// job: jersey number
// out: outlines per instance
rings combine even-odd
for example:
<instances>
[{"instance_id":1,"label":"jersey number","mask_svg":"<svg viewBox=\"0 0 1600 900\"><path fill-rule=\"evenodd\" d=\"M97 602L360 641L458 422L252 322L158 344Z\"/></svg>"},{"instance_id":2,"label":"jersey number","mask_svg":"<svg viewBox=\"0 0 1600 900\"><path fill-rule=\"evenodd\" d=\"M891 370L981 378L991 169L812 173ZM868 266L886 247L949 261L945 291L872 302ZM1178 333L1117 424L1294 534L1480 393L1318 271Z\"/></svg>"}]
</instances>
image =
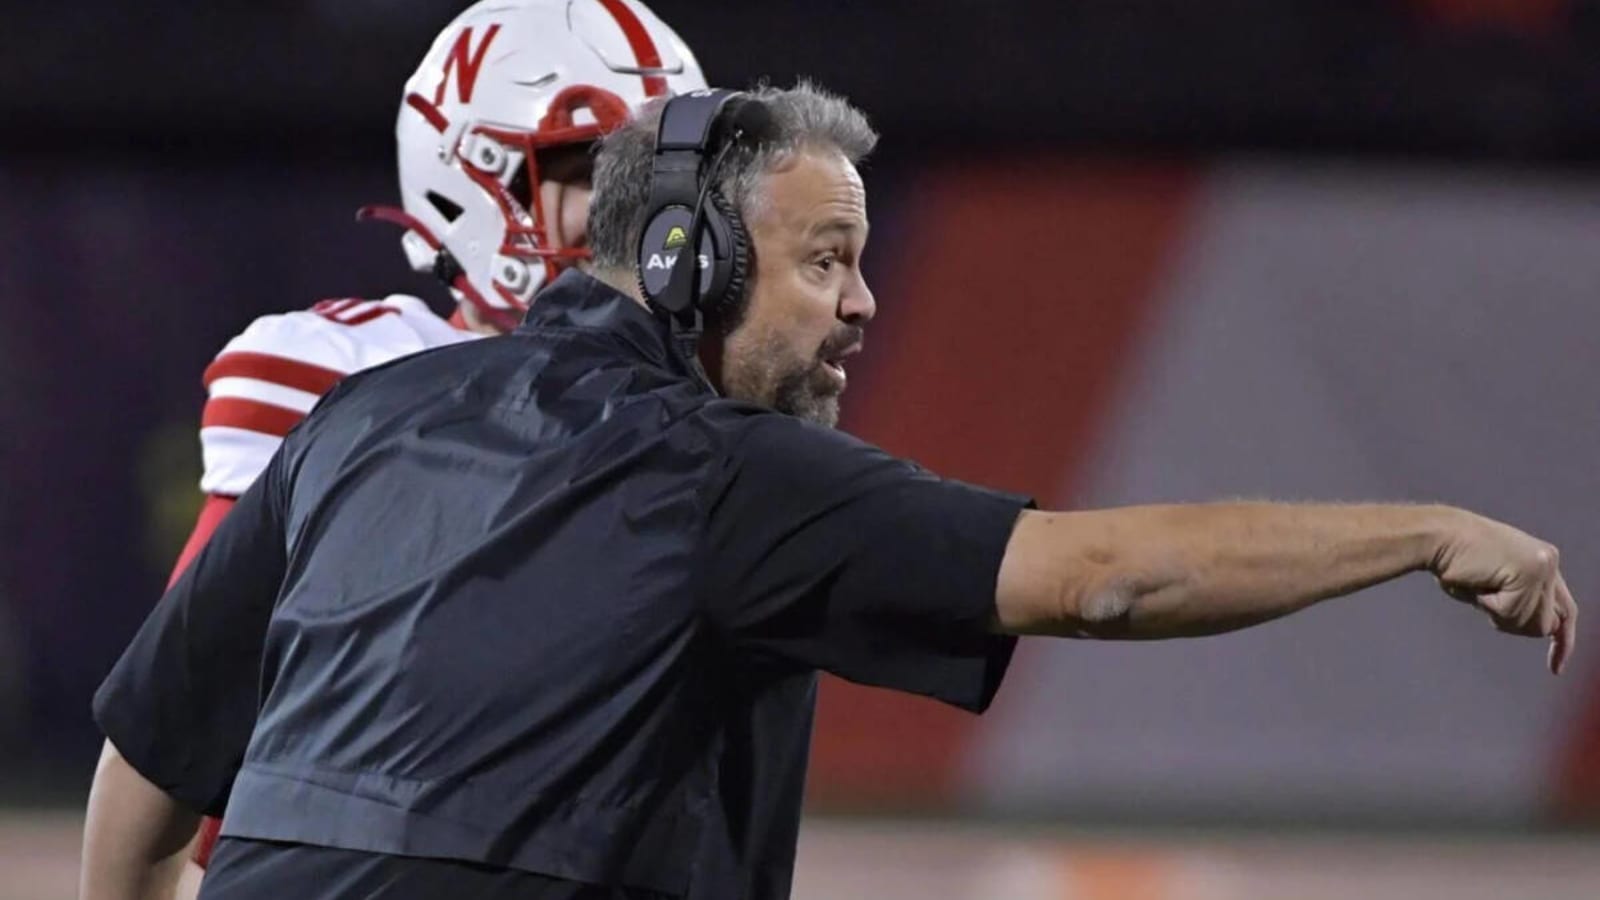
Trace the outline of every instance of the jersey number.
<instances>
[{"instance_id":1,"label":"jersey number","mask_svg":"<svg viewBox=\"0 0 1600 900\"><path fill-rule=\"evenodd\" d=\"M311 308L312 312L330 321L349 326L360 325L384 315L397 313L395 309L381 303L359 299L338 299L322 301Z\"/></svg>"}]
</instances>

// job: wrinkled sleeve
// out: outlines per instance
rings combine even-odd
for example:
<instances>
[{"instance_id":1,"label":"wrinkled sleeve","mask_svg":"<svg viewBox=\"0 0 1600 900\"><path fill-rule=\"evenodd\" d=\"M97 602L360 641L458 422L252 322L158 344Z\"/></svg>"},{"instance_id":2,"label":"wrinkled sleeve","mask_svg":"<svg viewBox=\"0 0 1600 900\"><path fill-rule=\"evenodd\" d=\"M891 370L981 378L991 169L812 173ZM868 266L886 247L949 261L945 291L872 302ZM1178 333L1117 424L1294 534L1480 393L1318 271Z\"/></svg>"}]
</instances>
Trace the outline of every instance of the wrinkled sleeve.
<instances>
[{"instance_id":1,"label":"wrinkled sleeve","mask_svg":"<svg viewBox=\"0 0 1600 900\"><path fill-rule=\"evenodd\" d=\"M145 777L194 811L220 815L255 722L264 638L287 562L281 451L258 480L242 495L195 558L163 596L96 693L92 704L95 721L125 759Z\"/></svg>"},{"instance_id":2,"label":"wrinkled sleeve","mask_svg":"<svg viewBox=\"0 0 1600 900\"><path fill-rule=\"evenodd\" d=\"M821 669L855 682L928 696L971 711L982 711L993 699L1010 659L1016 639L991 633L998 572L1011 531L1029 499L947 480L847 435L777 414L749 415L734 427L707 483L700 563L701 583L711 622L740 658Z\"/></svg>"}]
</instances>

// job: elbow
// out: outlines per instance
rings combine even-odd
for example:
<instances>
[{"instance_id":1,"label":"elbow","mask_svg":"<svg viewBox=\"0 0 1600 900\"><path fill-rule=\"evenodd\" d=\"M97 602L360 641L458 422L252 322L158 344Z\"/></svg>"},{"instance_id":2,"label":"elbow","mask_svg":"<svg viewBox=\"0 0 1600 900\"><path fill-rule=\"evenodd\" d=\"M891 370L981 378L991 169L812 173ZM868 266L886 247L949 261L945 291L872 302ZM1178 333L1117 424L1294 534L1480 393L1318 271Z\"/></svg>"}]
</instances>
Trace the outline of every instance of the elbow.
<instances>
[{"instance_id":1,"label":"elbow","mask_svg":"<svg viewBox=\"0 0 1600 900\"><path fill-rule=\"evenodd\" d=\"M1145 527L1135 529L1126 512L1105 511L1080 513L1024 513L1017 523L1001 565L997 588L996 629L1007 633L1100 639L1144 638L1190 601L1197 580L1180 551Z\"/></svg>"},{"instance_id":2,"label":"elbow","mask_svg":"<svg viewBox=\"0 0 1600 900\"><path fill-rule=\"evenodd\" d=\"M1131 626L1139 600L1137 591L1127 581L1110 579L1055 578L1048 582L1036 581L1032 590L1001 595L993 630L1008 634L1082 638L1113 638L1125 636Z\"/></svg>"},{"instance_id":3,"label":"elbow","mask_svg":"<svg viewBox=\"0 0 1600 900\"><path fill-rule=\"evenodd\" d=\"M1124 628L1132 618L1136 602L1136 591L1124 580L1116 579L1097 585L1080 595L1077 601L1076 618L1083 628L1088 631L1114 630Z\"/></svg>"},{"instance_id":4,"label":"elbow","mask_svg":"<svg viewBox=\"0 0 1600 900\"><path fill-rule=\"evenodd\" d=\"M1091 639L1120 640L1156 637L1168 626L1175 611L1192 602L1192 581L1177 570L1135 573L1108 567L1089 571L1084 578L1066 587L1060 604L1064 612L1063 621L1070 623L1069 629L1058 634Z\"/></svg>"},{"instance_id":5,"label":"elbow","mask_svg":"<svg viewBox=\"0 0 1600 900\"><path fill-rule=\"evenodd\" d=\"M1080 583L1064 585L1059 600L1060 615L1058 622L1066 627L1058 632L1067 636L1097 639L1112 639L1128 636L1140 598L1139 591L1128 579L1099 577Z\"/></svg>"},{"instance_id":6,"label":"elbow","mask_svg":"<svg viewBox=\"0 0 1600 900\"><path fill-rule=\"evenodd\" d=\"M1006 633L1067 637L1111 639L1130 636L1151 594L1171 587L1172 578L1156 577L1116 541L1108 540L1093 514L1028 513L1021 515L1002 562L997 585L995 629Z\"/></svg>"}]
</instances>

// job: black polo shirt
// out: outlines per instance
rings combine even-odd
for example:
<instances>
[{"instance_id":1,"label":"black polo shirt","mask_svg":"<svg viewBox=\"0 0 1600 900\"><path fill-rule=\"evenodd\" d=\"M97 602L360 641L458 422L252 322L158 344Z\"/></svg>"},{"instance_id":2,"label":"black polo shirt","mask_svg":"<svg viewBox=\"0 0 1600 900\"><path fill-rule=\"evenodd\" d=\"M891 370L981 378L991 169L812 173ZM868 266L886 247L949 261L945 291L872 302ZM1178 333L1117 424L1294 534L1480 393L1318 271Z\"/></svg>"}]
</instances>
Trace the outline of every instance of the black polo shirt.
<instances>
[{"instance_id":1,"label":"black polo shirt","mask_svg":"<svg viewBox=\"0 0 1600 900\"><path fill-rule=\"evenodd\" d=\"M774 898L788 896L818 670L982 711L996 691L1014 642L988 633L999 563L1023 499L940 479L847 435L716 395L694 376L658 321L630 298L572 271L543 292L515 334L437 349L347 378L305 419L145 624L94 699L97 722L134 768L195 810L226 814L206 898L435 897L621 897Z\"/></svg>"}]
</instances>

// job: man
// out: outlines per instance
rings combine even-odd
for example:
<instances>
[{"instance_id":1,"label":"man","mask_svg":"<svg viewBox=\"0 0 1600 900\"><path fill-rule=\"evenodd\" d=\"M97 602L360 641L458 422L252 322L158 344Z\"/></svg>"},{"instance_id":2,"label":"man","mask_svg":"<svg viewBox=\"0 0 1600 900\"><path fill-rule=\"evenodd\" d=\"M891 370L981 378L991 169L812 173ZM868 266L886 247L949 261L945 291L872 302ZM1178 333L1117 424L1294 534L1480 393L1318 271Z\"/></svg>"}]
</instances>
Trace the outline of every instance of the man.
<instances>
[{"instance_id":1,"label":"man","mask_svg":"<svg viewBox=\"0 0 1600 900\"><path fill-rule=\"evenodd\" d=\"M829 428L876 303L859 269L869 226L857 164L877 140L860 112L807 86L755 92L771 123L755 144L726 143L714 193L747 227L753 272L734 306L712 321L704 343L717 396L662 316L642 303L636 252L651 210L654 113L605 139L590 218L595 274L563 273L512 335L424 353L350 379L295 433L142 630L96 697L97 719L155 797L151 836L229 799L224 834L203 897L639 897L768 898L788 896L817 669L982 711L996 692L1018 634L1127 639L1209 634L1249 626L1411 571L1426 570L1509 632L1552 637L1551 668L1560 671L1571 651L1576 612L1549 544L1467 512L1440 506L1229 504L1034 513L1021 498L943 480Z\"/></svg>"},{"instance_id":2,"label":"man","mask_svg":"<svg viewBox=\"0 0 1600 900\"><path fill-rule=\"evenodd\" d=\"M203 376L208 395L201 426L206 502L173 574L174 582L236 501L260 474L284 437L322 395L346 375L414 352L511 329L541 286L575 261L587 258L587 220L593 141L651 98L705 87L698 64L677 35L638 0L487 0L471 6L443 29L405 87L396 125L402 209L374 208L362 214L405 226L402 245L414 269L440 275L458 304L448 322L415 297L392 295L379 300L342 299L258 319L225 346ZM217 819L203 826L193 858L203 868L215 839ZM115 748L107 744L105 765L116 765Z\"/></svg>"}]
</instances>

